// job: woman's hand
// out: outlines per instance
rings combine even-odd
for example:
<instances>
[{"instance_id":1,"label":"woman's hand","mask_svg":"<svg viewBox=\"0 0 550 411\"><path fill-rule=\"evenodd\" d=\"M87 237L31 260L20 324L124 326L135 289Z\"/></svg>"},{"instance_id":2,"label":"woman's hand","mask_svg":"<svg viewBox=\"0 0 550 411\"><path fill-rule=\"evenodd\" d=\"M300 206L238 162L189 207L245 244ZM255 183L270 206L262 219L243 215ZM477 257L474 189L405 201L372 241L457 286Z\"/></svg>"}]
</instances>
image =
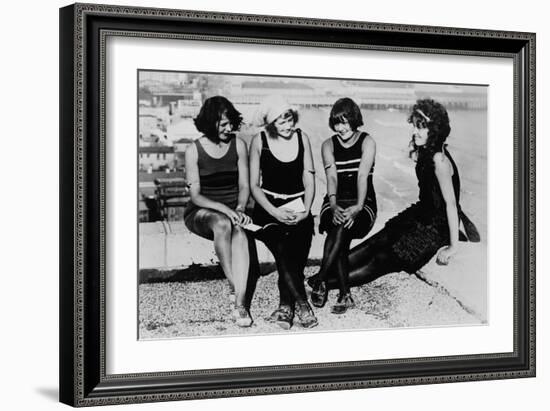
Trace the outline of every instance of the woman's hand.
<instances>
[{"instance_id":1,"label":"woman's hand","mask_svg":"<svg viewBox=\"0 0 550 411\"><path fill-rule=\"evenodd\" d=\"M235 210L239 217L239 223L237 223L241 226L245 226L251 223L252 221L251 217L244 213L243 211L239 210Z\"/></svg>"},{"instance_id":2,"label":"woman's hand","mask_svg":"<svg viewBox=\"0 0 550 411\"><path fill-rule=\"evenodd\" d=\"M344 212L344 218L345 216L346 220L351 219L356 219L354 218L358 215L362 208L361 206L356 204L345 209Z\"/></svg>"},{"instance_id":3,"label":"woman's hand","mask_svg":"<svg viewBox=\"0 0 550 411\"><path fill-rule=\"evenodd\" d=\"M222 212L229 218L233 225L240 225L241 217L238 212L224 206Z\"/></svg>"},{"instance_id":4,"label":"woman's hand","mask_svg":"<svg viewBox=\"0 0 550 411\"><path fill-rule=\"evenodd\" d=\"M303 211L305 212L299 212L294 214L295 216L295 218L294 221L290 224L295 225L299 223L299 222L304 220L309 216L309 212Z\"/></svg>"},{"instance_id":5,"label":"woman's hand","mask_svg":"<svg viewBox=\"0 0 550 411\"><path fill-rule=\"evenodd\" d=\"M346 221L344 224L345 229L346 228L351 228L354 223L356 216L358 215L362 208L360 205L354 205L345 209L343 214Z\"/></svg>"},{"instance_id":6,"label":"woman's hand","mask_svg":"<svg viewBox=\"0 0 550 411\"><path fill-rule=\"evenodd\" d=\"M436 263L440 265L446 265L450 262L449 261L457 252L456 248L452 246L447 246L443 248L438 252Z\"/></svg>"},{"instance_id":7,"label":"woman's hand","mask_svg":"<svg viewBox=\"0 0 550 411\"><path fill-rule=\"evenodd\" d=\"M291 210L284 208L276 208L273 213L273 217L283 224L287 224L288 225L293 224L295 219L296 219L296 214Z\"/></svg>"},{"instance_id":8,"label":"woman's hand","mask_svg":"<svg viewBox=\"0 0 550 411\"><path fill-rule=\"evenodd\" d=\"M331 204L331 208L333 213L333 217L332 221L334 225L338 225L342 224L346 222L345 211L344 209L336 204L332 205Z\"/></svg>"}]
</instances>

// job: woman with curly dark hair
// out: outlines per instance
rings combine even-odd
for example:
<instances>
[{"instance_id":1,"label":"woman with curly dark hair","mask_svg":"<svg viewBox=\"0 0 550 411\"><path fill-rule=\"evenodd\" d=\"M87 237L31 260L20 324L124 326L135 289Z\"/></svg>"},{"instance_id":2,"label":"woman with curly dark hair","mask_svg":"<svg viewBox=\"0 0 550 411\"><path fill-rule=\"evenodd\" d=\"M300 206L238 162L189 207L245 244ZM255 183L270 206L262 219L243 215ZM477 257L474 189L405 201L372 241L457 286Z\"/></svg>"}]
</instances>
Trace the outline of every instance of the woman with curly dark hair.
<instances>
[{"instance_id":1,"label":"woman with curly dark hair","mask_svg":"<svg viewBox=\"0 0 550 411\"><path fill-rule=\"evenodd\" d=\"M248 327L253 323L246 305L246 289L250 263L249 242L246 232L242 227L250 223L251 219L244 212L249 196L248 154L246 144L233 133L240 128L242 116L225 97L217 96L206 99L194 121L196 128L204 135L187 148L185 155L186 176L190 189L191 200L184 213L184 222L191 232L213 241L215 250L222 269L235 293L235 308L232 313L236 324L241 327Z\"/></svg>"},{"instance_id":2,"label":"woman with curly dark hair","mask_svg":"<svg viewBox=\"0 0 550 411\"><path fill-rule=\"evenodd\" d=\"M415 203L388 221L383 229L352 249L349 256L349 285L354 286L368 283L388 273L403 271L414 273L428 262L437 253L437 263L446 265L456 252L459 239L477 242L479 238L476 228L460 209L459 201L460 191L460 180L457 167L446 146L445 142L451 130L446 109L439 103L430 99L417 100L407 120L412 125L412 136L410 156L416 160L415 170L418 179L419 193L419 201ZM328 279L327 288L338 288L338 282L334 279ZM459 221L462 220L468 237L459 231ZM319 279L314 276L307 281L314 286Z\"/></svg>"}]
</instances>

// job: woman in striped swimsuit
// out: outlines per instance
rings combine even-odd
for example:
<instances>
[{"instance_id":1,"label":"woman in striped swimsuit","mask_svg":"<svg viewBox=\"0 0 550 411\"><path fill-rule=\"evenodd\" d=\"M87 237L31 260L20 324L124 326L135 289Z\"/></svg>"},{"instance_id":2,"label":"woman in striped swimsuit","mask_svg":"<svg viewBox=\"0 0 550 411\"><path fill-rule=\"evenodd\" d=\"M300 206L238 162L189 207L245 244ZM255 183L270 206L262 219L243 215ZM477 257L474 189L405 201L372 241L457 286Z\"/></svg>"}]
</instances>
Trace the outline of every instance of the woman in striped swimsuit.
<instances>
[{"instance_id":1,"label":"woman in striped swimsuit","mask_svg":"<svg viewBox=\"0 0 550 411\"><path fill-rule=\"evenodd\" d=\"M186 176L190 189L191 200L184 213L184 221L190 231L204 238L213 240L215 250L221 266L235 293L235 307L233 314L236 324L241 327L248 327L253 323L246 305L246 291L250 262L249 243L246 233L242 227L252 221L244 212L249 196L248 159L246 144L232 133L238 130L242 121L241 115L227 99L218 95L205 101L195 121L196 128L204 135L188 147L185 153Z\"/></svg>"},{"instance_id":2,"label":"woman in striped swimsuit","mask_svg":"<svg viewBox=\"0 0 550 411\"><path fill-rule=\"evenodd\" d=\"M342 98L337 101L332 108L329 119L329 125L336 134L322 144L322 154L327 180L327 191L321 211L319 231L327 233L321 267L312 291L311 298L314 306L323 307L327 301L328 289L326 283L329 276L334 273L339 285L340 293L337 301L331 311L336 314L342 314L354 306L348 281L349 270L348 259L349 250L352 239L361 239L369 233L375 221L377 209L376 198L372 180L376 147L374 140L365 132L357 129L364 124L360 109L354 101L349 98Z\"/></svg>"},{"instance_id":3,"label":"woman in striped swimsuit","mask_svg":"<svg viewBox=\"0 0 550 411\"><path fill-rule=\"evenodd\" d=\"M317 319L308 303L304 285L304 271L313 235L313 218L310 211L315 192L314 171L310 144L307 135L295 127L298 120L298 113L281 97L273 96L266 99L258 110L258 122L264 126L251 143L250 160L251 191L256 202L253 214L254 223L263 227L257 231L257 238L265 243L274 256L279 276L278 285L280 296L280 305L267 320L275 322L284 329L288 329L293 325L294 315L298 317L300 325L305 328L317 326ZM303 208L285 208L290 202L299 203Z\"/></svg>"}]
</instances>

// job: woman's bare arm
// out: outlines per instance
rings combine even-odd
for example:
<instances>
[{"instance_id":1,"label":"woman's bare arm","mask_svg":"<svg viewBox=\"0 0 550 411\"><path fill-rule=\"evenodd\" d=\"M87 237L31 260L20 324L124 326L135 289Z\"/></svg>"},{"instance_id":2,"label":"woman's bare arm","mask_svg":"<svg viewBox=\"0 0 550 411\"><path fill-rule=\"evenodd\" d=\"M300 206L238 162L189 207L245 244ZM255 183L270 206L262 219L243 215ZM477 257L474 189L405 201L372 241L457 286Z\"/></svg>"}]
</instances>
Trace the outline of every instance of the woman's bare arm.
<instances>
[{"instance_id":1,"label":"woman's bare arm","mask_svg":"<svg viewBox=\"0 0 550 411\"><path fill-rule=\"evenodd\" d=\"M306 133L302 132L302 137L304 149L304 157L303 161L304 167L303 174L302 178L305 191L304 200L305 209L307 214L310 212L313 201L315 194L315 170L313 160L312 152L310 143L309 138Z\"/></svg>"},{"instance_id":2,"label":"woman's bare arm","mask_svg":"<svg viewBox=\"0 0 550 411\"><path fill-rule=\"evenodd\" d=\"M371 137L367 135L362 144L362 154L357 177L357 190L358 196L357 205L359 208L363 208L366 197L367 191L367 182L370 171L374 163L376 152L376 145L375 141Z\"/></svg>"},{"instance_id":3,"label":"woman's bare arm","mask_svg":"<svg viewBox=\"0 0 550 411\"><path fill-rule=\"evenodd\" d=\"M449 241L449 246L438 254L438 262L445 264L447 263L450 256L456 252L459 239L459 226L458 211L452 181L452 168L450 163L446 156L442 153L436 153L433 158L435 168L435 172L441 191L444 200L446 204L446 212L450 236Z\"/></svg>"},{"instance_id":4,"label":"woman's bare arm","mask_svg":"<svg viewBox=\"0 0 550 411\"><path fill-rule=\"evenodd\" d=\"M239 187L238 204L237 208L242 211L244 211L248 202L250 194L249 177L248 158L248 154L246 144L244 141L237 137L236 136L236 141L238 157L238 171L239 177L238 181Z\"/></svg>"}]
</instances>

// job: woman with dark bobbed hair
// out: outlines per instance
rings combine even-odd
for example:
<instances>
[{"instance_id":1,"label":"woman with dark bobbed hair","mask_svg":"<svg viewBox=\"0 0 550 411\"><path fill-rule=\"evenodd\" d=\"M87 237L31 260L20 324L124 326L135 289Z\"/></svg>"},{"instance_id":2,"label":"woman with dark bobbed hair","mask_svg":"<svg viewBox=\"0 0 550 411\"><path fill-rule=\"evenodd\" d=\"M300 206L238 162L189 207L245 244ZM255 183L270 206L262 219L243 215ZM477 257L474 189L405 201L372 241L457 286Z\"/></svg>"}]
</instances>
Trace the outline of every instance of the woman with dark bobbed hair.
<instances>
[{"instance_id":1,"label":"woman with dark bobbed hair","mask_svg":"<svg viewBox=\"0 0 550 411\"><path fill-rule=\"evenodd\" d=\"M354 306L348 282L348 257L351 240L364 238L373 227L377 210L376 197L373 184L373 177L376 143L369 134L358 129L364 125L360 107L351 99L346 97L336 101L331 110L329 118L329 127L337 133L322 144L322 155L327 181L327 192L321 208L319 231L327 233L319 276L319 280L311 294L311 299L314 306L323 307L327 300L328 292L326 283L329 273L334 275L338 280L340 293L337 301L331 311L336 314L342 314Z\"/></svg>"},{"instance_id":2,"label":"woman with dark bobbed hair","mask_svg":"<svg viewBox=\"0 0 550 411\"><path fill-rule=\"evenodd\" d=\"M225 97L217 96L206 99L194 121L196 128L204 135L187 148L185 155L186 176L190 189L191 200L184 213L184 222L191 232L213 241L215 250L222 269L235 293L235 308L232 313L236 324L241 327L248 327L253 323L246 305L246 289L250 262L249 245L247 235L242 227L252 221L244 212L249 196L248 154L246 144L233 133L240 128L242 116Z\"/></svg>"},{"instance_id":3,"label":"woman with dark bobbed hair","mask_svg":"<svg viewBox=\"0 0 550 411\"><path fill-rule=\"evenodd\" d=\"M430 99L421 99L413 106L407 121L412 125L412 136L410 156L416 160L415 168L419 189L419 201L409 207L388 221L383 229L352 249L349 255L349 285L356 286L368 283L388 273L403 271L414 273L428 262L437 253L437 263L446 265L457 251L458 239L479 242L479 235L474 225L462 212L459 205L460 187L460 179L457 167L446 146L445 142L451 130L446 109L439 103ZM328 288L338 288L338 280L329 279L327 283ZM462 220L467 236L459 231L459 220ZM318 281L318 276L313 276L308 281L313 287Z\"/></svg>"}]
</instances>

